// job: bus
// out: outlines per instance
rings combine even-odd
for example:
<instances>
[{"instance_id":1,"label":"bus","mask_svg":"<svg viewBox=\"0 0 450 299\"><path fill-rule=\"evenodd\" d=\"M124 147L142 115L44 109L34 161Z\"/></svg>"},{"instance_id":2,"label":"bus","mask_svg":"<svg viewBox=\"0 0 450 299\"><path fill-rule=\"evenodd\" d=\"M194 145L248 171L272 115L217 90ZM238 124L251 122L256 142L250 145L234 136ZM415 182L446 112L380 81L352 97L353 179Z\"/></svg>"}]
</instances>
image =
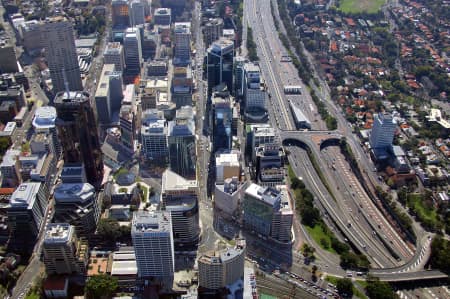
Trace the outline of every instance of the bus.
<instances>
[{"instance_id":1,"label":"bus","mask_svg":"<svg viewBox=\"0 0 450 299\"><path fill-rule=\"evenodd\" d=\"M302 92L302 87L299 85L285 85L284 88L284 93L287 94L301 94Z\"/></svg>"}]
</instances>

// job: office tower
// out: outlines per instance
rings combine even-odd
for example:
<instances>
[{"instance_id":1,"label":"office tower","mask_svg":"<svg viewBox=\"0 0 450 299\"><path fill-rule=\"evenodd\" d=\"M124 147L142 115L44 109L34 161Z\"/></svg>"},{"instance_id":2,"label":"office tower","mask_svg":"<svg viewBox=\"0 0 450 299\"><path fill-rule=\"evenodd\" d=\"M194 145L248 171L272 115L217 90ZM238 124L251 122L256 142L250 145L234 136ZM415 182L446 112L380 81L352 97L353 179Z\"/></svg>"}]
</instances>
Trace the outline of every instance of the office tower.
<instances>
[{"instance_id":1,"label":"office tower","mask_svg":"<svg viewBox=\"0 0 450 299\"><path fill-rule=\"evenodd\" d=\"M14 73L19 71L14 45L11 44L7 41L1 40L0 43L0 73Z\"/></svg>"},{"instance_id":2,"label":"office tower","mask_svg":"<svg viewBox=\"0 0 450 299\"><path fill-rule=\"evenodd\" d=\"M98 135L96 121L93 109L90 104L89 96L88 92L74 91L72 92L61 92L56 95L54 102L58 117L56 121L59 139L63 150L63 155L65 163L83 163L84 165L88 182L97 188L100 188L103 178L103 162Z\"/></svg>"},{"instance_id":3,"label":"office tower","mask_svg":"<svg viewBox=\"0 0 450 299\"><path fill-rule=\"evenodd\" d=\"M247 61L244 57L238 56L235 57L234 68L234 88L233 93L234 91L234 96L238 98L242 98L244 94L244 68Z\"/></svg>"},{"instance_id":4,"label":"office tower","mask_svg":"<svg viewBox=\"0 0 450 299\"><path fill-rule=\"evenodd\" d=\"M54 93L67 90L75 91L83 89L78 58L76 50L73 27L72 22L61 16L49 18L43 23L41 30L45 45L46 57L52 81ZM67 82L67 86L66 88L65 82Z\"/></svg>"},{"instance_id":5,"label":"office tower","mask_svg":"<svg viewBox=\"0 0 450 299\"><path fill-rule=\"evenodd\" d=\"M6 152L2 158L0 165L0 170L2 178L1 187L15 187L19 185L22 181L18 167L18 158L21 151L10 148Z\"/></svg>"},{"instance_id":6,"label":"office tower","mask_svg":"<svg viewBox=\"0 0 450 299\"><path fill-rule=\"evenodd\" d=\"M225 83L229 91L233 91L233 70L234 48L234 42L222 38L212 43L212 44L207 51L207 72L208 88L209 94L213 88L221 83Z\"/></svg>"},{"instance_id":7,"label":"office tower","mask_svg":"<svg viewBox=\"0 0 450 299\"><path fill-rule=\"evenodd\" d=\"M74 273L83 275L85 274L88 262L88 245L76 237L75 227L67 223L51 223L47 225L45 231L43 245L44 262L47 274L51 275L54 274L74 274Z\"/></svg>"},{"instance_id":8,"label":"office tower","mask_svg":"<svg viewBox=\"0 0 450 299\"><path fill-rule=\"evenodd\" d=\"M110 97L111 109L113 116L120 111L121 105L122 105L123 95L123 81L122 72L120 71L116 71L112 72L108 72L107 74L109 78Z\"/></svg>"},{"instance_id":9,"label":"office tower","mask_svg":"<svg viewBox=\"0 0 450 299\"><path fill-rule=\"evenodd\" d=\"M244 192L246 187L246 182L239 182L238 175L233 177L224 179L223 182L215 184L214 195L214 208L219 211L221 216L225 218L232 219L233 215L237 218L240 216L235 213L239 212L238 208L242 201Z\"/></svg>"},{"instance_id":10,"label":"office tower","mask_svg":"<svg viewBox=\"0 0 450 299\"><path fill-rule=\"evenodd\" d=\"M97 119L100 124L110 124L112 115L111 103L111 99L109 79L108 73L114 71L115 65L113 64L104 64L102 69L100 78L97 87L95 95L95 99L97 112Z\"/></svg>"},{"instance_id":11,"label":"office tower","mask_svg":"<svg viewBox=\"0 0 450 299\"><path fill-rule=\"evenodd\" d=\"M122 143L129 148L134 151L136 136L136 115L133 106L129 104L125 104L121 106L119 118L120 116L120 121L121 139Z\"/></svg>"},{"instance_id":12,"label":"office tower","mask_svg":"<svg viewBox=\"0 0 450 299\"><path fill-rule=\"evenodd\" d=\"M68 223L74 226L78 236L88 238L95 232L101 211L101 205L98 201L97 195L93 186L88 183L62 183L57 185L54 191L55 206L54 221L60 223Z\"/></svg>"},{"instance_id":13,"label":"office tower","mask_svg":"<svg viewBox=\"0 0 450 299\"><path fill-rule=\"evenodd\" d=\"M115 70L120 72L124 71L125 67L124 50L122 45L118 42L109 42L106 47L104 53L103 58L104 56L104 64L114 64L115 66Z\"/></svg>"},{"instance_id":14,"label":"office tower","mask_svg":"<svg viewBox=\"0 0 450 299\"><path fill-rule=\"evenodd\" d=\"M216 156L216 183L223 184L224 180L230 178L236 177L236 178L240 179L241 169L240 165L239 158L240 153L235 151L229 153L222 153Z\"/></svg>"},{"instance_id":15,"label":"office tower","mask_svg":"<svg viewBox=\"0 0 450 299\"><path fill-rule=\"evenodd\" d=\"M112 26L114 28L122 28L124 29L130 25L129 6L127 1L125 0L113 0L111 4L111 8Z\"/></svg>"},{"instance_id":16,"label":"office tower","mask_svg":"<svg viewBox=\"0 0 450 299\"><path fill-rule=\"evenodd\" d=\"M275 131L270 124L254 124L250 125L249 132L247 136L246 154L252 157L253 164L256 164L256 149L260 146L266 144L271 144L275 143L277 139L275 136Z\"/></svg>"},{"instance_id":17,"label":"office tower","mask_svg":"<svg viewBox=\"0 0 450 299\"><path fill-rule=\"evenodd\" d=\"M148 116L144 116L142 120L141 135L142 152L147 159L159 161L166 161L168 153L167 140L167 136L168 132L167 123L163 118L163 116L157 116L157 111L153 114ZM149 113L151 111L149 110L143 112L143 114Z\"/></svg>"},{"instance_id":18,"label":"office tower","mask_svg":"<svg viewBox=\"0 0 450 299\"><path fill-rule=\"evenodd\" d=\"M169 8L157 8L154 13L153 20L154 18L154 23L157 25L170 25L171 23L171 9Z\"/></svg>"},{"instance_id":19,"label":"office tower","mask_svg":"<svg viewBox=\"0 0 450 299\"><path fill-rule=\"evenodd\" d=\"M187 22L179 22L174 24L174 65L185 65L189 64L190 60L191 50L191 24Z\"/></svg>"},{"instance_id":20,"label":"office tower","mask_svg":"<svg viewBox=\"0 0 450 299\"><path fill-rule=\"evenodd\" d=\"M244 267L246 251L246 243L244 239L237 239L235 247L230 247L220 250L209 252L199 257L198 262L198 270L199 286L211 290L217 290L231 285L240 279L243 280L244 276Z\"/></svg>"},{"instance_id":21,"label":"office tower","mask_svg":"<svg viewBox=\"0 0 450 299\"><path fill-rule=\"evenodd\" d=\"M33 54L37 52L41 51L44 46L44 42L41 38L41 22L37 20L29 20L20 25L19 30L20 35L22 39L22 43L28 54Z\"/></svg>"},{"instance_id":22,"label":"office tower","mask_svg":"<svg viewBox=\"0 0 450 299\"><path fill-rule=\"evenodd\" d=\"M171 212L173 235L175 245L183 246L194 245L198 240L200 235L199 216L199 212L197 196L197 192L198 188L196 180L187 180L170 170L166 170L163 174L162 178L161 201L161 208Z\"/></svg>"},{"instance_id":23,"label":"office tower","mask_svg":"<svg viewBox=\"0 0 450 299\"><path fill-rule=\"evenodd\" d=\"M45 221L44 216L47 208L48 192L44 184L35 182L22 183L14 192L9 199L9 204L7 207L8 225L15 248L28 249L33 248L35 240L39 234L42 224Z\"/></svg>"},{"instance_id":24,"label":"office tower","mask_svg":"<svg viewBox=\"0 0 450 299\"><path fill-rule=\"evenodd\" d=\"M223 25L224 27L223 20L220 18L214 18L210 19L204 24L203 29L203 34L205 47L209 47L212 43L222 37L223 31Z\"/></svg>"},{"instance_id":25,"label":"office tower","mask_svg":"<svg viewBox=\"0 0 450 299\"><path fill-rule=\"evenodd\" d=\"M372 130L370 134L369 141L371 148L376 149L385 149L392 146L393 139L396 131L397 124L391 114L387 113L379 113L375 115Z\"/></svg>"},{"instance_id":26,"label":"office tower","mask_svg":"<svg viewBox=\"0 0 450 299\"><path fill-rule=\"evenodd\" d=\"M168 127L168 143L169 153L170 169L180 175L188 179L194 179L196 176L196 158L195 135L195 128L194 115L192 107L186 106L176 111L176 118L174 121L170 121Z\"/></svg>"},{"instance_id":27,"label":"office tower","mask_svg":"<svg viewBox=\"0 0 450 299\"><path fill-rule=\"evenodd\" d=\"M246 63L244 66L244 79L243 90L245 102L245 115L248 120L254 122L266 122L268 115L266 109L266 102L267 96L265 90L265 86L263 81L261 75L260 69L258 65L251 63Z\"/></svg>"},{"instance_id":28,"label":"office tower","mask_svg":"<svg viewBox=\"0 0 450 299\"><path fill-rule=\"evenodd\" d=\"M170 212L164 211L155 211L153 212L143 211L134 212L131 227L131 234L133 242L139 278L148 279L153 278L162 282L166 288L171 289L173 281L174 271L174 247L172 231L172 225Z\"/></svg>"},{"instance_id":29,"label":"office tower","mask_svg":"<svg viewBox=\"0 0 450 299\"><path fill-rule=\"evenodd\" d=\"M144 4L139 0L132 0L129 5L131 7L129 8L130 14L130 26L135 26L143 24L145 24L145 13Z\"/></svg>"},{"instance_id":30,"label":"office tower","mask_svg":"<svg viewBox=\"0 0 450 299\"><path fill-rule=\"evenodd\" d=\"M140 32L138 28L127 28L125 32L124 41L124 50L126 70L128 74L132 74L135 75L140 73L141 64L142 60L142 54L141 43Z\"/></svg>"},{"instance_id":31,"label":"office tower","mask_svg":"<svg viewBox=\"0 0 450 299\"><path fill-rule=\"evenodd\" d=\"M284 183L285 175L284 167L285 153L282 146L276 142L274 143L266 143L255 148L256 160L256 174L258 181L261 185L268 186L273 186L280 185Z\"/></svg>"},{"instance_id":32,"label":"office tower","mask_svg":"<svg viewBox=\"0 0 450 299\"><path fill-rule=\"evenodd\" d=\"M63 183L87 183L87 180L86 176L85 169L82 163L64 163L64 165L60 175L61 181Z\"/></svg>"},{"instance_id":33,"label":"office tower","mask_svg":"<svg viewBox=\"0 0 450 299\"><path fill-rule=\"evenodd\" d=\"M244 219L244 223L247 228L254 231L266 238L269 237L281 242L289 242L291 239L291 233L292 219L293 215L286 192L283 193L270 187L263 187L256 184L251 184L245 191L243 203Z\"/></svg>"},{"instance_id":34,"label":"office tower","mask_svg":"<svg viewBox=\"0 0 450 299\"><path fill-rule=\"evenodd\" d=\"M193 80L192 76L192 72L190 67L175 67L173 73L172 79L171 90L172 102L175 102L177 109L183 106L192 105Z\"/></svg>"},{"instance_id":35,"label":"office tower","mask_svg":"<svg viewBox=\"0 0 450 299\"><path fill-rule=\"evenodd\" d=\"M229 94L221 97L220 93L213 93L212 98L213 122L212 120L213 132L213 148L214 152L221 150L227 151L231 150L232 144L232 120L233 112L231 100Z\"/></svg>"},{"instance_id":36,"label":"office tower","mask_svg":"<svg viewBox=\"0 0 450 299\"><path fill-rule=\"evenodd\" d=\"M36 109L34 117L32 123L34 129L36 133L41 133L45 134L50 137L48 143L50 152L55 156L55 160L57 161L61 158L62 151L60 143L58 139L56 127L55 123L57 117L57 113L55 108L51 106L43 106Z\"/></svg>"}]
</instances>

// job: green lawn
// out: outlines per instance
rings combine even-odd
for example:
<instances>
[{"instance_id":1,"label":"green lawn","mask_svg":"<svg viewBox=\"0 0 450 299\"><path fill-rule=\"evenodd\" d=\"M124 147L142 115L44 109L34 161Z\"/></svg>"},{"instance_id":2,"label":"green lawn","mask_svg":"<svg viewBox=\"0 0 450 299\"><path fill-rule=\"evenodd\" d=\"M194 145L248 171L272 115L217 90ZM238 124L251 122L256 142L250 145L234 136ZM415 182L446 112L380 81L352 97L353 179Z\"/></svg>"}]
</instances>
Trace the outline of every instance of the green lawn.
<instances>
[{"instance_id":1,"label":"green lawn","mask_svg":"<svg viewBox=\"0 0 450 299\"><path fill-rule=\"evenodd\" d=\"M381 6L385 4L386 0L340 0L339 10L345 13L363 13L361 12L370 13L374 13L378 12L381 8Z\"/></svg>"},{"instance_id":2,"label":"green lawn","mask_svg":"<svg viewBox=\"0 0 450 299\"><path fill-rule=\"evenodd\" d=\"M321 248L328 251L332 253L336 253L336 252L331 246L331 240L330 236L325 233L321 225L317 224L313 227L311 227L305 226L305 227L308 233Z\"/></svg>"},{"instance_id":3,"label":"green lawn","mask_svg":"<svg viewBox=\"0 0 450 299\"><path fill-rule=\"evenodd\" d=\"M39 294L33 293L32 293L28 295L24 298L27 299L38 299L40 298Z\"/></svg>"}]
</instances>

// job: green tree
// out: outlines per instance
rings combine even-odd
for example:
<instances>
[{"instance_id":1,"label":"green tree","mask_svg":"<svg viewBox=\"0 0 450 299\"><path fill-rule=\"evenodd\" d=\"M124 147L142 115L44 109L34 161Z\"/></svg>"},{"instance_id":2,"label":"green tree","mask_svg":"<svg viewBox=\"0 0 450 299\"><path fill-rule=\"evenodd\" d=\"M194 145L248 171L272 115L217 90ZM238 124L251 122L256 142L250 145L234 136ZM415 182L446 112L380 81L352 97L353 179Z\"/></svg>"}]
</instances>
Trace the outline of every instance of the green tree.
<instances>
[{"instance_id":1,"label":"green tree","mask_svg":"<svg viewBox=\"0 0 450 299\"><path fill-rule=\"evenodd\" d=\"M337 281L336 287L340 295L345 298L352 298L353 294L353 284L351 280L347 278L342 278Z\"/></svg>"},{"instance_id":2,"label":"green tree","mask_svg":"<svg viewBox=\"0 0 450 299\"><path fill-rule=\"evenodd\" d=\"M85 289L87 299L99 299L97 298L106 299L111 298L118 288L117 279L105 274L95 275L89 278L86 284Z\"/></svg>"},{"instance_id":3,"label":"green tree","mask_svg":"<svg viewBox=\"0 0 450 299\"><path fill-rule=\"evenodd\" d=\"M372 277L368 277L366 281L367 281L366 291L369 298L372 299L397 299L398 297L394 292L390 285L386 282L382 282L377 278Z\"/></svg>"},{"instance_id":4,"label":"green tree","mask_svg":"<svg viewBox=\"0 0 450 299\"><path fill-rule=\"evenodd\" d=\"M99 221L97 228L97 234L101 237L104 242L109 243L114 243L121 236L120 227L120 226L117 220L114 219L104 218Z\"/></svg>"}]
</instances>

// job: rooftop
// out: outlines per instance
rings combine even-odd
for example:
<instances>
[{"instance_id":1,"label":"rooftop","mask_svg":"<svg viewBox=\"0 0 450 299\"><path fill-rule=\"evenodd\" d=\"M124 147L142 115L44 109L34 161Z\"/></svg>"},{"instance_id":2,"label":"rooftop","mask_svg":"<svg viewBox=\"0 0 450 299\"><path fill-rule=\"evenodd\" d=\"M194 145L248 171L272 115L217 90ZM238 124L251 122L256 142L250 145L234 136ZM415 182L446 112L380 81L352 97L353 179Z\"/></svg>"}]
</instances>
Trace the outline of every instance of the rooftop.
<instances>
[{"instance_id":1,"label":"rooftop","mask_svg":"<svg viewBox=\"0 0 450 299\"><path fill-rule=\"evenodd\" d=\"M56 109L52 106L43 106L36 109L34 118L32 123L35 129L47 129L54 128L55 126L55 121L57 117Z\"/></svg>"},{"instance_id":2,"label":"rooftop","mask_svg":"<svg viewBox=\"0 0 450 299\"><path fill-rule=\"evenodd\" d=\"M104 64L102 70L101 74L96 91L95 96L96 97L106 97L108 96L109 86L109 74L114 71L115 65L113 64Z\"/></svg>"},{"instance_id":3,"label":"rooftop","mask_svg":"<svg viewBox=\"0 0 450 299\"><path fill-rule=\"evenodd\" d=\"M163 232L167 233L171 233L172 231L171 219L170 212L162 211L154 211L150 212L141 210L134 212L132 222L132 233L159 233Z\"/></svg>"},{"instance_id":4,"label":"rooftop","mask_svg":"<svg viewBox=\"0 0 450 299\"><path fill-rule=\"evenodd\" d=\"M23 183L15 190L10 199L10 206L16 208L22 207L25 208L31 208L35 201L37 193L38 193L41 183L33 182L29 182L27 183Z\"/></svg>"},{"instance_id":5,"label":"rooftop","mask_svg":"<svg viewBox=\"0 0 450 299\"><path fill-rule=\"evenodd\" d=\"M197 188L197 181L195 180L188 180L174 172L169 169L168 169L163 173L162 180L162 188L161 190L163 194L166 191L175 191L192 190L193 188Z\"/></svg>"},{"instance_id":6,"label":"rooftop","mask_svg":"<svg viewBox=\"0 0 450 299\"><path fill-rule=\"evenodd\" d=\"M269 187L264 187L253 183L245 190L245 194L262 201L272 206L274 206L281 198L281 192Z\"/></svg>"},{"instance_id":7,"label":"rooftop","mask_svg":"<svg viewBox=\"0 0 450 299\"><path fill-rule=\"evenodd\" d=\"M58 185L55 189L54 194L55 200L58 202L68 201L70 202L76 200L80 201L84 201L88 200L94 196L95 196L95 189L91 184L87 183L63 183Z\"/></svg>"},{"instance_id":8,"label":"rooftop","mask_svg":"<svg viewBox=\"0 0 450 299\"><path fill-rule=\"evenodd\" d=\"M65 243L69 241L70 241L74 229L73 226L72 226L67 223L49 223L46 228L45 232L44 241L45 244Z\"/></svg>"},{"instance_id":9,"label":"rooftop","mask_svg":"<svg viewBox=\"0 0 450 299\"><path fill-rule=\"evenodd\" d=\"M223 153L221 154L216 156L216 166L220 166L218 165L225 166L234 166L238 167L240 166L239 159L239 154L237 153Z\"/></svg>"}]
</instances>

